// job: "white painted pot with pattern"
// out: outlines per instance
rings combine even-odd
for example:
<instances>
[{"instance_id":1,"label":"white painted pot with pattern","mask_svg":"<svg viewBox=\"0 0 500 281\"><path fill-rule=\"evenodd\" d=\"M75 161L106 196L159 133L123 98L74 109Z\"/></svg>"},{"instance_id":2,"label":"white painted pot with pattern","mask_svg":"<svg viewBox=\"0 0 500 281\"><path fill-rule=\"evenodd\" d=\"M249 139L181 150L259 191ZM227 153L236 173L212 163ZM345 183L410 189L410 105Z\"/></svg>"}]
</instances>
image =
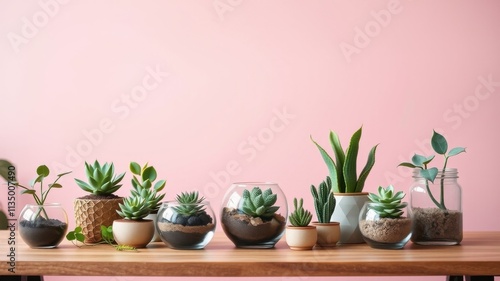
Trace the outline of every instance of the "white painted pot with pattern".
<instances>
[{"instance_id":1,"label":"white painted pot with pattern","mask_svg":"<svg viewBox=\"0 0 500 281\"><path fill-rule=\"evenodd\" d=\"M340 228L341 234L339 243L343 244L358 243L363 243L365 242L359 228L359 214L365 202L369 201L367 192L361 192L359 193L335 193L336 203L335 210L331 218L331 221L340 222Z\"/></svg>"}]
</instances>

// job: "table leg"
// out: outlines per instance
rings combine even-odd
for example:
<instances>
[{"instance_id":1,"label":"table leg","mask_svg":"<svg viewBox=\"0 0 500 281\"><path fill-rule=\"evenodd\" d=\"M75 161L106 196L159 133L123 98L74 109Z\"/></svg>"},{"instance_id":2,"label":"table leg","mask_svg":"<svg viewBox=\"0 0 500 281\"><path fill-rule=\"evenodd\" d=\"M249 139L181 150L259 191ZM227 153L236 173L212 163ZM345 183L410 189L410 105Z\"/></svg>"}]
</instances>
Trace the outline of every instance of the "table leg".
<instances>
[{"instance_id":1,"label":"table leg","mask_svg":"<svg viewBox=\"0 0 500 281\"><path fill-rule=\"evenodd\" d=\"M494 276L466 276L465 280L468 281L494 281Z\"/></svg>"}]
</instances>

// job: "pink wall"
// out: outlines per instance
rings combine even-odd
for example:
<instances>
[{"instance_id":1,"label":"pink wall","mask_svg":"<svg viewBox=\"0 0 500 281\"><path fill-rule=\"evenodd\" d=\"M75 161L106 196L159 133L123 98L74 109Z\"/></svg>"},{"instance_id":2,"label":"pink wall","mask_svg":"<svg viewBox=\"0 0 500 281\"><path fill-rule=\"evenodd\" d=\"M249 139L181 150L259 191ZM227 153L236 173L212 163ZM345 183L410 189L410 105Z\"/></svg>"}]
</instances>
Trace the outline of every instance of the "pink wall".
<instances>
[{"instance_id":1,"label":"pink wall","mask_svg":"<svg viewBox=\"0 0 500 281\"><path fill-rule=\"evenodd\" d=\"M16 163L22 183L34 179L34 169L42 162L58 170L73 170L73 174L64 181L65 189L53 191L52 201L64 202L72 223L72 199L84 195L71 178L83 178L83 161L114 161L118 171L127 171L129 161L150 162L167 181L167 196L170 200L180 191L197 189L210 199L214 208L218 209L226 188L234 181L276 181L290 198L304 196L307 207L312 208L309 186L321 182L328 172L309 136L326 146L330 129L337 131L344 143L363 124L360 156L363 162L369 149L379 142L377 162L367 182L365 191L374 191L380 185L392 184L406 191L411 181L407 170L395 168L398 163L409 158L416 150L429 153L427 143L434 127L444 134L453 146L467 146L467 153L450 160L450 165L458 168L463 191L464 230L500 230L498 222L487 219L488 214L499 214L496 162L500 155L497 145L500 141L498 130L500 98L500 2L493 1L271 1L218 0L202 1L39 1L0 1L0 119L3 127L0 139L0 156ZM143 280L139 278L108 278L84 280ZM119 194L126 195L131 187L127 184ZM56 276L45 280L66 280Z\"/></svg>"}]
</instances>

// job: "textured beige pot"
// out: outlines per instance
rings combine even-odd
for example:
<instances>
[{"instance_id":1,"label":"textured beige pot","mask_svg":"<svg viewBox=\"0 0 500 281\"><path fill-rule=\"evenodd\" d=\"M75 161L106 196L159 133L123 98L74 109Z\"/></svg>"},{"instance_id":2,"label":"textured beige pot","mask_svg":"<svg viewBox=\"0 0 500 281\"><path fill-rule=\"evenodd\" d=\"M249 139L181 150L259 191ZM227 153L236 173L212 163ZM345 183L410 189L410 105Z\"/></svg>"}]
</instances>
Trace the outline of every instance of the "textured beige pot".
<instances>
[{"instance_id":1,"label":"textured beige pot","mask_svg":"<svg viewBox=\"0 0 500 281\"><path fill-rule=\"evenodd\" d=\"M123 198L119 197L120 198L108 199L87 199L77 198L74 202L75 222L76 226L80 226L82 229L82 233L85 237L85 243L96 243L102 241L101 231L100 229L101 225L108 226L112 225L113 221L121 218L116 211L120 209L118 204L123 202Z\"/></svg>"},{"instance_id":2,"label":"textured beige pot","mask_svg":"<svg viewBox=\"0 0 500 281\"><path fill-rule=\"evenodd\" d=\"M116 242L120 245L124 245L131 246L137 248L144 248L152 239L154 235L154 224L153 220L146 219L140 220L136 220L120 219L113 222L113 235Z\"/></svg>"},{"instance_id":3,"label":"textured beige pot","mask_svg":"<svg viewBox=\"0 0 500 281\"><path fill-rule=\"evenodd\" d=\"M336 206L333 214L331 220L332 221L340 222L341 234L340 240L339 242L343 244L348 243L363 243L365 242L359 228L359 214L365 202L369 201L366 191L360 193L335 193L336 202Z\"/></svg>"},{"instance_id":4,"label":"textured beige pot","mask_svg":"<svg viewBox=\"0 0 500 281\"><path fill-rule=\"evenodd\" d=\"M315 226L307 226L303 227L287 226L286 231L286 241L291 250L311 250L317 242L317 231Z\"/></svg>"},{"instance_id":5,"label":"textured beige pot","mask_svg":"<svg viewBox=\"0 0 500 281\"><path fill-rule=\"evenodd\" d=\"M313 222L312 225L316 226L317 232L317 245L321 247L335 247L340 240L341 232L341 228L339 222L321 223L317 222Z\"/></svg>"}]
</instances>

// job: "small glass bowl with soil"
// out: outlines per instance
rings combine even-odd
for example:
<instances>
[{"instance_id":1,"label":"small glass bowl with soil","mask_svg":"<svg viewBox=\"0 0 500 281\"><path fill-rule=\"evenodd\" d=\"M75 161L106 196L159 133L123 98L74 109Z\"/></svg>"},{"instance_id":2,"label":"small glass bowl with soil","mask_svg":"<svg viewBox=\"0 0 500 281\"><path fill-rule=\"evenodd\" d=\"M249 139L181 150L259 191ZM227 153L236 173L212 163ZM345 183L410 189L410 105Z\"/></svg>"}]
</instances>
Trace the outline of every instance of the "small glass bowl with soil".
<instances>
[{"instance_id":1,"label":"small glass bowl with soil","mask_svg":"<svg viewBox=\"0 0 500 281\"><path fill-rule=\"evenodd\" d=\"M155 225L162 241L169 247L175 249L203 249L213 238L216 226L216 220L212 209L208 201L205 200L200 203L187 204L179 203L176 201L170 201L164 202L158 212Z\"/></svg>"},{"instance_id":2,"label":"small glass bowl with soil","mask_svg":"<svg viewBox=\"0 0 500 281\"><path fill-rule=\"evenodd\" d=\"M279 241L284 234L286 227L287 217L287 205L285 196L278 184L269 182L242 182L232 184L226 193L222 204L221 217L221 225L225 234L233 243L238 248L274 248L275 244ZM260 188L262 191L271 189L272 193L277 195L277 199L274 205L280 208L270 217L256 217L248 215L242 211L243 199L243 194L244 190L251 190L256 187Z\"/></svg>"},{"instance_id":3,"label":"small glass bowl with soil","mask_svg":"<svg viewBox=\"0 0 500 281\"><path fill-rule=\"evenodd\" d=\"M412 219L408 215L406 202L402 203L404 206L404 212L402 216L398 218L390 218L382 217L375 211L376 203L366 202L361 211L359 218L359 225L362 236L366 243L373 248L386 249L400 249L404 247L411 237L412 231Z\"/></svg>"},{"instance_id":4,"label":"small glass bowl with soil","mask_svg":"<svg viewBox=\"0 0 500 281\"><path fill-rule=\"evenodd\" d=\"M68 220L66 212L61 205L57 203L40 205L27 204L20 213L19 222L19 234L25 243L32 248L56 248L62 241L66 234L68 226Z\"/></svg>"}]
</instances>

